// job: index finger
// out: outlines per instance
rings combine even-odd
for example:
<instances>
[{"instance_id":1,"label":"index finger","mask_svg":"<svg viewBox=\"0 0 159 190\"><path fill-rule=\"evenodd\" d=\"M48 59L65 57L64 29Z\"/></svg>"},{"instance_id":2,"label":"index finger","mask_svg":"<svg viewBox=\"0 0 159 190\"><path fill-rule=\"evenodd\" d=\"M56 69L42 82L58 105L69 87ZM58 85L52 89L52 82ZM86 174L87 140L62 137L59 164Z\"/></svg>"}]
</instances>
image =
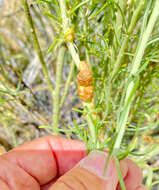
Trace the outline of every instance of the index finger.
<instances>
[{"instance_id":1,"label":"index finger","mask_svg":"<svg viewBox=\"0 0 159 190\"><path fill-rule=\"evenodd\" d=\"M35 140L31 142L27 143L16 148L1 156L4 159L17 165L23 169L30 175L36 179L40 185L46 184L47 183L55 178L60 176L70 169L83 158L86 156L86 151L84 143L80 141L68 139L62 137L52 136L46 136L48 137L43 137Z\"/></svg>"}]
</instances>

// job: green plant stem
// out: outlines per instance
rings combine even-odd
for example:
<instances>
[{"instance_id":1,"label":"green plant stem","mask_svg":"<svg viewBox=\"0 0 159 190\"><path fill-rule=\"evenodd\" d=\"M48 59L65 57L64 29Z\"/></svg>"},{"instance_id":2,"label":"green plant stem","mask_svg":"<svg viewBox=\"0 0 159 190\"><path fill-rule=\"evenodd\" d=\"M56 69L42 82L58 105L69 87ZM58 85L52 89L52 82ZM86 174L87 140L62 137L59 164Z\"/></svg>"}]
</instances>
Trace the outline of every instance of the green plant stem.
<instances>
[{"instance_id":1,"label":"green plant stem","mask_svg":"<svg viewBox=\"0 0 159 190\"><path fill-rule=\"evenodd\" d=\"M79 68L80 60L79 56L76 51L74 46L73 43L69 42L68 41L67 45L73 60L74 60L75 64L76 64L77 68Z\"/></svg>"},{"instance_id":2,"label":"green plant stem","mask_svg":"<svg viewBox=\"0 0 159 190\"><path fill-rule=\"evenodd\" d=\"M64 60L65 48L63 47L62 46L59 50L57 62L56 67L56 83L54 95L54 99L53 116L53 131L54 135L58 135L59 120L60 104L60 88L62 79L62 75Z\"/></svg>"},{"instance_id":3,"label":"green plant stem","mask_svg":"<svg viewBox=\"0 0 159 190\"><path fill-rule=\"evenodd\" d=\"M66 1L64 0L59 0L59 3L61 11L62 22L63 26L64 32L66 32L69 26L68 24L69 24L67 16L66 5Z\"/></svg>"},{"instance_id":4,"label":"green plant stem","mask_svg":"<svg viewBox=\"0 0 159 190\"><path fill-rule=\"evenodd\" d=\"M46 82L51 93L53 93L53 88L52 83L49 76L47 66L44 60L44 59L40 46L36 33L33 20L31 15L27 0L23 0L23 3L24 7L28 22L29 22L30 29L33 39L34 45L38 55L40 61L42 66L43 73L45 77Z\"/></svg>"},{"instance_id":5,"label":"green plant stem","mask_svg":"<svg viewBox=\"0 0 159 190\"><path fill-rule=\"evenodd\" d=\"M132 67L129 77L130 78L137 75L138 74L138 70L140 66L144 52L146 48L148 40L150 36L156 21L159 15L159 1L157 0L156 1L147 26L145 31L141 37L141 41L139 43L137 48L136 53L133 60ZM129 83L127 88L125 100L124 110L121 115L119 121L119 123L117 123L117 131L118 133L116 141L114 147L114 152L119 151L120 146L125 132L127 119L128 119L128 115L130 110L130 106L132 101L136 83L133 79L130 83L130 81L127 82Z\"/></svg>"},{"instance_id":6,"label":"green plant stem","mask_svg":"<svg viewBox=\"0 0 159 190\"><path fill-rule=\"evenodd\" d=\"M75 65L73 60L71 63L70 70L68 77L66 82L65 87L63 94L63 96L60 103L60 107L62 107L65 101L66 97L67 96L71 81L73 77Z\"/></svg>"},{"instance_id":7,"label":"green plant stem","mask_svg":"<svg viewBox=\"0 0 159 190\"><path fill-rule=\"evenodd\" d=\"M97 137L95 127L92 121L92 119L90 115L88 113L86 116L86 120L87 120L90 133L90 138L91 136L90 142L93 143L93 146L94 144L96 148L98 148L97 145L98 147L97 142Z\"/></svg>"},{"instance_id":8,"label":"green plant stem","mask_svg":"<svg viewBox=\"0 0 159 190\"><path fill-rule=\"evenodd\" d=\"M126 189L123 179L122 174L120 168L120 164L118 159L115 155L114 159L115 161L118 174L119 180L122 190L126 190Z\"/></svg>"},{"instance_id":9,"label":"green plant stem","mask_svg":"<svg viewBox=\"0 0 159 190\"><path fill-rule=\"evenodd\" d=\"M123 20L122 16L120 11L118 9L116 19L117 31L119 38L121 35L121 31ZM120 8L122 9L120 10L123 10L125 6L126 2L126 0L116 0L116 3L118 3Z\"/></svg>"},{"instance_id":10,"label":"green plant stem","mask_svg":"<svg viewBox=\"0 0 159 190\"><path fill-rule=\"evenodd\" d=\"M61 8L61 14L63 26L64 33L67 32L68 28L69 28L69 24L67 16L66 3L66 1L64 0L59 0L60 10ZM78 68L79 68L80 60L79 56L76 51L74 46L73 43L69 42L67 42L67 46L72 57L72 58L74 61L77 67ZM95 144L97 140L94 132L95 132L95 127L91 119L90 118L88 114L86 117L91 135L92 140ZM88 110L91 110L91 106L88 102L87 106ZM83 103L83 104L85 108L86 103Z\"/></svg>"},{"instance_id":11,"label":"green plant stem","mask_svg":"<svg viewBox=\"0 0 159 190\"><path fill-rule=\"evenodd\" d=\"M129 35L132 34L133 31L135 27L138 17L138 15L139 15L141 11L144 6L145 0L141 1L140 1L139 5L136 10L135 10L133 15L132 18L131 22L128 29L128 33L127 38L126 36L122 44L118 55L115 63L113 69L113 73L112 71L110 82L113 79L117 72L121 64L122 60L123 59L125 50L127 47L129 39Z\"/></svg>"},{"instance_id":12,"label":"green plant stem","mask_svg":"<svg viewBox=\"0 0 159 190\"><path fill-rule=\"evenodd\" d=\"M66 3L66 1L64 0L59 0L59 1L61 12L62 21L64 33L66 33L69 28L69 24L67 16ZM78 55L72 42L67 42L67 44L68 48L73 60L74 60L75 64L76 64L77 68L79 68L80 60L79 55Z\"/></svg>"}]
</instances>

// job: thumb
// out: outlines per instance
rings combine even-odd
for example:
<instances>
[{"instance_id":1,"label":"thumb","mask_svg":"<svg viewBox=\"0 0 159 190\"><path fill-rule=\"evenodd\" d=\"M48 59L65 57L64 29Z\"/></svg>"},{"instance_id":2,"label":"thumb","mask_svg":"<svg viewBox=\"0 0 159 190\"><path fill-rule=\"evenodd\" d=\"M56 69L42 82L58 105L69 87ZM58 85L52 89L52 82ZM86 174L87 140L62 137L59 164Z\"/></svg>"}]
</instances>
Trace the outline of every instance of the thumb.
<instances>
[{"instance_id":1,"label":"thumb","mask_svg":"<svg viewBox=\"0 0 159 190\"><path fill-rule=\"evenodd\" d=\"M114 159L112 158L110 159L106 172L105 176L104 173L104 168L106 161L107 157L107 153L99 151L93 151L86 157L82 160L72 169L64 175L57 180L57 182L50 187L49 190L90 190L88 189L95 190L115 190L117 186L118 182L118 176ZM121 162L121 171L124 177L125 174L126 176L127 170L127 165L123 162Z\"/></svg>"}]
</instances>

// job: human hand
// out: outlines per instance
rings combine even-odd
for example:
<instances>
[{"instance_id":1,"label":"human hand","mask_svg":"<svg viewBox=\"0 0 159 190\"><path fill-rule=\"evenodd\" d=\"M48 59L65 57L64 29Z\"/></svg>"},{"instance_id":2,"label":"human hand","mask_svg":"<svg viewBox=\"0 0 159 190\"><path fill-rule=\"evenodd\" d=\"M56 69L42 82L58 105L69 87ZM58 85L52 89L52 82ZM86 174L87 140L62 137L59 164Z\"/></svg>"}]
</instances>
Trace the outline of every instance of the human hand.
<instances>
[{"instance_id":1,"label":"human hand","mask_svg":"<svg viewBox=\"0 0 159 190\"><path fill-rule=\"evenodd\" d=\"M61 137L50 136L48 137L43 137L35 140L29 143L27 143L12 150L7 153L0 156L0 190L77 190L89 190L87 189L96 190L120 190L118 180L118 176L113 158L110 161L107 170L106 177L103 177L103 170L107 154L102 152L96 151L92 152L86 157L86 152L84 144L82 142L73 140L66 139ZM141 185L142 180L142 176L141 171L137 165L130 160L126 159L120 162L121 171L124 178L125 184L127 190L146 190L148 189Z\"/></svg>"}]
</instances>

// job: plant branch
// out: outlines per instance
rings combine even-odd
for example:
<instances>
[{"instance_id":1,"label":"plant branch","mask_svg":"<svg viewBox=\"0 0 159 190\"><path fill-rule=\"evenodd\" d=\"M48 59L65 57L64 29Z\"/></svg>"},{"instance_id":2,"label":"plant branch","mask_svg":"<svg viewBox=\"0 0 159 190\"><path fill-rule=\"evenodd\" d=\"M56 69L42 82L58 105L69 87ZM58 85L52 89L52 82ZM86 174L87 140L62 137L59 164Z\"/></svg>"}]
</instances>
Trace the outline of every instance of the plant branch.
<instances>
[{"instance_id":1,"label":"plant branch","mask_svg":"<svg viewBox=\"0 0 159 190\"><path fill-rule=\"evenodd\" d=\"M67 17L66 2L65 0L59 0L60 7L61 11L61 14L63 26L64 33L66 33L68 31L69 27L69 22ZM79 56L76 51L73 43L71 42L67 42L67 46L72 57L72 58L74 61L78 69L79 69L80 60ZM96 144L97 140L97 137L95 135L95 128L94 124L90 118L89 114L86 115L86 120L87 120L91 136L91 138L94 144ZM91 110L91 103L87 103L83 102L83 106L88 108L88 110Z\"/></svg>"},{"instance_id":2,"label":"plant branch","mask_svg":"<svg viewBox=\"0 0 159 190\"><path fill-rule=\"evenodd\" d=\"M59 0L59 1L61 12L62 21L64 33L66 33L69 28L69 24L67 16L66 4L65 0ZM67 45L70 53L77 67L78 68L79 68L80 60L79 55L78 55L72 42L67 42Z\"/></svg>"},{"instance_id":3,"label":"plant branch","mask_svg":"<svg viewBox=\"0 0 159 190\"><path fill-rule=\"evenodd\" d=\"M71 63L70 70L68 77L66 82L65 87L63 94L63 96L60 103L60 107L62 107L65 101L66 97L67 96L70 85L74 72L75 65L73 60Z\"/></svg>"},{"instance_id":4,"label":"plant branch","mask_svg":"<svg viewBox=\"0 0 159 190\"><path fill-rule=\"evenodd\" d=\"M33 20L31 15L27 0L23 0L23 3L24 7L28 22L29 22L30 29L33 39L34 45L38 55L39 59L41 63L44 76L45 76L46 82L51 93L53 93L53 88L52 83L49 76L47 66L44 60L44 59L40 46L36 33Z\"/></svg>"},{"instance_id":5,"label":"plant branch","mask_svg":"<svg viewBox=\"0 0 159 190\"><path fill-rule=\"evenodd\" d=\"M159 1L157 0L156 1L152 12L147 26L145 31L141 37L141 41L138 43L138 47L137 47L135 56L133 60L132 67L129 77L129 79L133 78L135 78L130 81L130 80L127 81L127 85L125 86L128 86L126 92L125 102L124 106L124 110L121 115L119 119L119 123L117 123L117 131L118 133L116 141L114 146L114 150L115 152L119 150L121 144L125 131L126 127L126 123L127 121L130 108L133 98L133 96L137 87L137 83L136 78L138 74L138 70L140 66L144 52L146 48L147 44L148 41L154 26L157 19L159 15Z\"/></svg>"},{"instance_id":6,"label":"plant branch","mask_svg":"<svg viewBox=\"0 0 159 190\"><path fill-rule=\"evenodd\" d=\"M117 72L121 64L122 60L123 59L125 50L127 47L129 39L129 35L132 34L133 31L135 27L138 17L138 15L139 15L141 11L144 6L145 0L141 1L140 2L140 3L137 9L135 10L133 15L132 18L131 22L128 29L128 34L125 38L123 42L119 52L115 63L113 69L113 73L112 71L110 82L113 79Z\"/></svg>"},{"instance_id":7,"label":"plant branch","mask_svg":"<svg viewBox=\"0 0 159 190\"><path fill-rule=\"evenodd\" d=\"M60 104L60 88L62 79L62 75L64 60L65 48L63 47L62 46L59 50L57 62L56 67L56 83L54 95L54 100L53 117L53 129L54 135L58 135L59 120Z\"/></svg>"}]
</instances>

